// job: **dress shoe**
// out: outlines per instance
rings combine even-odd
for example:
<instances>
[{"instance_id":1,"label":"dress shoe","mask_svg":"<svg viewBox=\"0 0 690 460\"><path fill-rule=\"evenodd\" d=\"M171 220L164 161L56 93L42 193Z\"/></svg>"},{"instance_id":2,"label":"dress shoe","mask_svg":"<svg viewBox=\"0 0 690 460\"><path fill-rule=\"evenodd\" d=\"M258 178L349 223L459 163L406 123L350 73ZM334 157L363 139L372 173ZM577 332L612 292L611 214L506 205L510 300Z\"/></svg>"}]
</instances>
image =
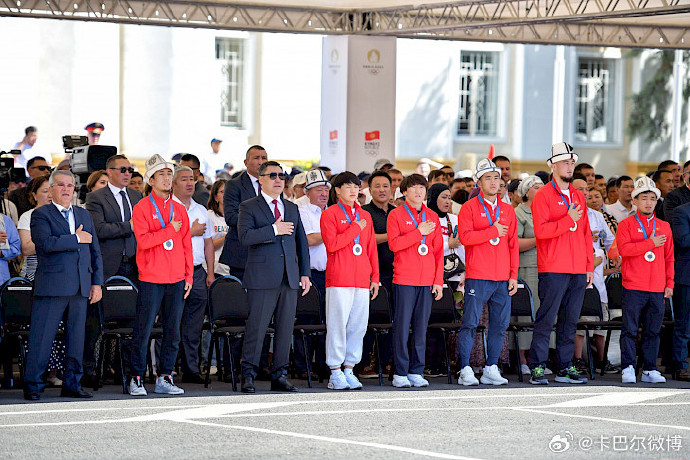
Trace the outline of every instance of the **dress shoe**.
<instances>
[{"instance_id":1,"label":"dress shoe","mask_svg":"<svg viewBox=\"0 0 690 460\"><path fill-rule=\"evenodd\" d=\"M28 401L36 401L40 399L40 395L38 391L36 391L24 390L24 399Z\"/></svg>"},{"instance_id":2,"label":"dress shoe","mask_svg":"<svg viewBox=\"0 0 690 460\"><path fill-rule=\"evenodd\" d=\"M250 376L246 376L248 377L242 377L241 392L251 394L255 393L254 378Z\"/></svg>"},{"instance_id":3,"label":"dress shoe","mask_svg":"<svg viewBox=\"0 0 690 460\"><path fill-rule=\"evenodd\" d=\"M77 398L85 399L86 398L91 398L94 396L93 395L80 388L80 389L76 391L65 388L62 388L60 395L60 396L64 397Z\"/></svg>"},{"instance_id":4,"label":"dress shoe","mask_svg":"<svg viewBox=\"0 0 690 460\"><path fill-rule=\"evenodd\" d=\"M277 379L271 381L271 391L275 391L294 392L298 391L298 388L292 385L288 380L286 376L282 376Z\"/></svg>"},{"instance_id":5,"label":"dress shoe","mask_svg":"<svg viewBox=\"0 0 690 460\"><path fill-rule=\"evenodd\" d=\"M674 371L672 375L674 380L683 381L690 381L690 369L685 368L687 369L678 369Z\"/></svg>"},{"instance_id":6,"label":"dress shoe","mask_svg":"<svg viewBox=\"0 0 690 460\"><path fill-rule=\"evenodd\" d=\"M92 388L95 386L96 380L96 376L94 375L88 374L84 374L81 379L80 382L81 386L84 387ZM102 387L102 383L99 387L99 388Z\"/></svg>"},{"instance_id":7,"label":"dress shoe","mask_svg":"<svg viewBox=\"0 0 690 460\"><path fill-rule=\"evenodd\" d=\"M182 383L203 384L205 384L205 378L200 375L202 374L196 373L184 373L182 379Z\"/></svg>"}]
</instances>

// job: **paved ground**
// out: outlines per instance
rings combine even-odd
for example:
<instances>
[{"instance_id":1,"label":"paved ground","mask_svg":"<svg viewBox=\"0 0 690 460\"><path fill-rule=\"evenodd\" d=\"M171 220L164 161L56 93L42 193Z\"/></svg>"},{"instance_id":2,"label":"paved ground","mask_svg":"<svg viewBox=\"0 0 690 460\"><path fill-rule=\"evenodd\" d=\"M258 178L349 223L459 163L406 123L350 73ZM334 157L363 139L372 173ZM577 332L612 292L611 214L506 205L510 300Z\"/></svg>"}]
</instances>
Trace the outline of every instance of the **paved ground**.
<instances>
[{"instance_id":1,"label":"paved ground","mask_svg":"<svg viewBox=\"0 0 690 460\"><path fill-rule=\"evenodd\" d=\"M666 385L620 385L618 376L608 376L583 386L554 384L542 388L518 383L513 375L509 387L465 388L446 384L443 378L433 379L429 389L398 390L389 386L378 387L375 380L365 381L364 391L332 392L322 383L293 395L268 392L268 382L259 382L257 395L232 394L230 385L214 382L209 390L197 385L183 385L188 392L182 397L151 396L137 399L121 394L121 386L107 386L96 393L94 400L74 401L59 397L59 389L47 389L39 403L24 403L19 390L0 390L0 458L150 458L157 455L169 458L404 458L583 458L690 458L690 386L671 381ZM296 381L303 388L307 382Z\"/></svg>"}]
</instances>

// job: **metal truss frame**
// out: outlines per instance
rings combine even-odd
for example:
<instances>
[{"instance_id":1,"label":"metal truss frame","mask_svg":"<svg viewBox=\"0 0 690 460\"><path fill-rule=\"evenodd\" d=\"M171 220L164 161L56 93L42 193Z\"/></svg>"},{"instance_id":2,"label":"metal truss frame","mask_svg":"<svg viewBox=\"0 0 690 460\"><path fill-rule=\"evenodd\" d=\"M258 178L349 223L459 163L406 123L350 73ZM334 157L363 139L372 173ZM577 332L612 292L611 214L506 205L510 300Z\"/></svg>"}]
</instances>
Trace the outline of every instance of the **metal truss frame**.
<instances>
[{"instance_id":1,"label":"metal truss frame","mask_svg":"<svg viewBox=\"0 0 690 460\"><path fill-rule=\"evenodd\" d=\"M178 0L0 0L0 16L45 18L183 27L322 34L382 35L413 38L601 46L690 49L690 0L472 0L380 9L344 9L237 4L210 1Z\"/></svg>"}]
</instances>

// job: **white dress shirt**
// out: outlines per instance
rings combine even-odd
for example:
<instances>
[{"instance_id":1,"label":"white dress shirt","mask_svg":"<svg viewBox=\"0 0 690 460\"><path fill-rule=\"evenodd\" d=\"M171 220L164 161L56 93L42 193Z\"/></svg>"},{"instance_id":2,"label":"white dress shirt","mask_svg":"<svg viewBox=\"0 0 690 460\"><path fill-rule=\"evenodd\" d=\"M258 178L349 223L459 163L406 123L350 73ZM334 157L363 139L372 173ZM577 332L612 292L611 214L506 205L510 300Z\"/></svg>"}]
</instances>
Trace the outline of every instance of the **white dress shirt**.
<instances>
[{"instance_id":1,"label":"white dress shirt","mask_svg":"<svg viewBox=\"0 0 690 460\"><path fill-rule=\"evenodd\" d=\"M118 188L113 185L108 181L108 187L113 194L115 199L120 207L122 221L125 222L125 218L124 205L128 206L130 211L130 217L132 214L132 210L131 203L129 202L129 198L127 195L127 203L123 205L123 198L120 192L123 191L127 194L126 188Z\"/></svg>"},{"instance_id":2,"label":"white dress shirt","mask_svg":"<svg viewBox=\"0 0 690 460\"><path fill-rule=\"evenodd\" d=\"M626 218L633 215L637 209L635 205L632 206L631 210L629 210L619 201L611 205L607 205L607 212L614 217L617 221L619 223Z\"/></svg>"},{"instance_id":3,"label":"white dress shirt","mask_svg":"<svg viewBox=\"0 0 690 460\"><path fill-rule=\"evenodd\" d=\"M275 215L275 209L276 205L273 204L273 199L262 190L261 194L268 205L269 209L270 209L272 214ZM285 211L284 203L283 203L280 197L276 199L277 201L277 206L281 216L284 221ZM278 235L278 231L277 226L273 223L273 229L276 236Z\"/></svg>"},{"instance_id":4,"label":"white dress shirt","mask_svg":"<svg viewBox=\"0 0 690 460\"><path fill-rule=\"evenodd\" d=\"M58 209L62 217L64 218L62 211L66 209L69 210L69 216L68 221L69 223L70 233L75 234L76 228L74 213L72 206L66 208L54 202L52 204ZM77 242L80 243L79 237L77 235Z\"/></svg>"},{"instance_id":5,"label":"white dress shirt","mask_svg":"<svg viewBox=\"0 0 690 460\"><path fill-rule=\"evenodd\" d=\"M205 260L204 241L206 239L211 239L213 235L213 226L208 217L207 209L202 206L190 198L190 205L188 208L177 196L173 195L173 200L181 204L186 208L191 228L194 221L198 219L199 223L206 224L206 230L202 236L192 236L191 238L193 251L193 265L195 266L204 264Z\"/></svg>"},{"instance_id":6,"label":"white dress shirt","mask_svg":"<svg viewBox=\"0 0 690 460\"><path fill-rule=\"evenodd\" d=\"M323 212L321 208L308 201L301 204L298 208L302 222L306 235L317 233L321 233L320 224L320 219ZM319 271L325 271L327 263L327 252L324 243L314 246L309 246L310 259L311 269Z\"/></svg>"}]
</instances>

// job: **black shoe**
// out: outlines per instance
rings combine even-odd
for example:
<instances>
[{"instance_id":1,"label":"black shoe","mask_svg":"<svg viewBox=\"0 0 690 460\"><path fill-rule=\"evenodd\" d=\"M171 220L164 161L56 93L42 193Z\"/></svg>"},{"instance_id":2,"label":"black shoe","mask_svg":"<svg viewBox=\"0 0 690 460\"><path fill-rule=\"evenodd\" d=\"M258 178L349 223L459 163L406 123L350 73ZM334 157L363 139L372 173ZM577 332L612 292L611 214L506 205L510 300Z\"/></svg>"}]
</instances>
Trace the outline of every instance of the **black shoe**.
<instances>
[{"instance_id":1,"label":"black shoe","mask_svg":"<svg viewBox=\"0 0 690 460\"><path fill-rule=\"evenodd\" d=\"M578 358L580 359L574 359L572 363L572 366L574 366L580 374L586 374L589 372L589 368L585 362L582 358Z\"/></svg>"},{"instance_id":2,"label":"black shoe","mask_svg":"<svg viewBox=\"0 0 690 460\"><path fill-rule=\"evenodd\" d=\"M202 377L200 373L193 373L189 374L185 373L182 377L182 383L201 384L205 384L205 377Z\"/></svg>"},{"instance_id":3,"label":"black shoe","mask_svg":"<svg viewBox=\"0 0 690 460\"><path fill-rule=\"evenodd\" d=\"M24 390L24 399L28 401L37 401L40 399L40 395L38 391L28 390Z\"/></svg>"},{"instance_id":4,"label":"black shoe","mask_svg":"<svg viewBox=\"0 0 690 460\"><path fill-rule=\"evenodd\" d=\"M685 368L687 369L678 369L673 372L672 376L674 380L683 381L690 381L690 369Z\"/></svg>"},{"instance_id":5,"label":"black shoe","mask_svg":"<svg viewBox=\"0 0 690 460\"><path fill-rule=\"evenodd\" d=\"M254 378L251 376L245 376L247 377L242 377L241 392L244 393L252 394L256 392L254 384Z\"/></svg>"},{"instance_id":6,"label":"black shoe","mask_svg":"<svg viewBox=\"0 0 690 460\"><path fill-rule=\"evenodd\" d=\"M282 376L277 379L271 381L271 391L275 391L294 392L298 391L297 387L293 386L288 380L286 376Z\"/></svg>"},{"instance_id":7,"label":"black shoe","mask_svg":"<svg viewBox=\"0 0 690 460\"><path fill-rule=\"evenodd\" d=\"M92 394L87 392L81 388L77 391L70 390L66 388L62 388L60 395L60 396L65 397L78 398L82 399L91 398L94 396Z\"/></svg>"},{"instance_id":8,"label":"black shoe","mask_svg":"<svg viewBox=\"0 0 690 460\"><path fill-rule=\"evenodd\" d=\"M558 372L555 381L560 383L583 384L587 383L588 379L580 375L578 371L575 367L571 365L571 367L562 370Z\"/></svg>"},{"instance_id":9,"label":"black shoe","mask_svg":"<svg viewBox=\"0 0 690 460\"><path fill-rule=\"evenodd\" d=\"M83 387L92 388L94 388L96 381L96 376L94 375L88 374L84 374L81 379L79 384ZM102 384L98 386L102 388Z\"/></svg>"},{"instance_id":10,"label":"black shoe","mask_svg":"<svg viewBox=\"0 0 690 460\"><path fill-rule=\"evenodd\" d=\"M605 360L598 363L597 368L599 370L604 370L604 373L609 374L614 374L621 373L621 371L620 367L613 365L609 360Z\"/></svg>"}]
</instances>

